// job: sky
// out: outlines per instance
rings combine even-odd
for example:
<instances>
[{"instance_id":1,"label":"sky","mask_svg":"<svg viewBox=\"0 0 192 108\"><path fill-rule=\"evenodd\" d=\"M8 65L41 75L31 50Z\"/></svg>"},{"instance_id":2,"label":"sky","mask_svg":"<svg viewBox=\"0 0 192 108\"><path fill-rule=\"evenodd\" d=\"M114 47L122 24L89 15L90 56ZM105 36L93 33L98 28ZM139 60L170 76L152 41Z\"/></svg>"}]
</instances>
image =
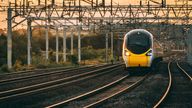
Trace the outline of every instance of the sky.
<instances>
[{"instance_id":1,"label":"sky","mask_svg":"<svg viewBox=\"0 0 192 108\"><path fill-rule=\"evenodd\" d=\"M125 5L126 4L137 4L141 1L139 0L112 0L114 2ZM7 1L10 1L14 3L15 0L1 0L0 2L2 5L2 2L1 1L4 1L3 4L7 3ZM174 3L174 1L183 1L181 0L167 0L167 3L171 4L169 3ZM28 0L31 1L34 3L37 3L38 0ZM61 4L63 0L55 0L55 2L61 2ZM152 1L160 2L163 0L153 0ZM111 1L111 0L105 0L107 4L108 3ZM140 0L145 3L147 3L145 2L149 0ZM24 1L22 0L17 0L18 4L20 1ZM43 2L44 2L44 0L40 0ZM100 2L103 0L98 0ZM48 2L50 1L52 0L48 0ZM97 0L92 0L95 1ZM185 1L187 0L183 0Z\"/></svg>"},{"instance_id":2,"label":"sky","mask_svg":"<svg viewBox=\"0 0 192 108\"><path fill-rule=\"evenodd\" d=\"M137 4L139 4L140 0L114 0L112 1L121 5ZM6 12L0 12L0 28L6 28L7 26L7 22L6 24L7 20L6 22L7 15ZM9 0L0 0L0 5L6 5L6 4ZM174 1L176 0L167 0L167 4L174 4L175 2ZM111 0L106 0L106 4L109 4ZM36 5L38 0L30 0L33 1ZM147 0L142 0L143 4L146 3ZM163 0L152 0L155 1L160 2ZM63 0L55 0L55 2L58 2ZM10 1L14 3L15 0L10 0ZM23 0L17 0L18 2ZM100 2L103 0L98 0ZM191 4L192 2L192 1L190 2ZM45 0L40 0L43 1ZM48 0L50 1L52 0ZM97 0L93 0L95 1ZM5 2L2 2L3 1Z\"/></svg>"}]
</instances>

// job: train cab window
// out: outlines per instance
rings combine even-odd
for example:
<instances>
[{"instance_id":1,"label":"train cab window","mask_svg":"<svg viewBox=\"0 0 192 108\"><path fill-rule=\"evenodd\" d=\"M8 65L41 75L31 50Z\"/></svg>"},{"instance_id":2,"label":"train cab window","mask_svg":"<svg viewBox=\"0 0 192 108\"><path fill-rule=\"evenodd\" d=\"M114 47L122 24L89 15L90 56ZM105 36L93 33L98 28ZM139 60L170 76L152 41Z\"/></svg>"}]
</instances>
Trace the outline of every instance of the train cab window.
<instances>
[{"instance_id":1,"label":"train cab window","mask_svg":"<svg viewBox=\"0 0 192 108\"><path fill-rule=\"evenodd\" d=\"M127 36L126 45L129 50L136 54L141 54L145 52L150 48L151 48L152 41L150 35L146 33L139 32L136 32L132 33Z\"/></svg>"}]
</instances>

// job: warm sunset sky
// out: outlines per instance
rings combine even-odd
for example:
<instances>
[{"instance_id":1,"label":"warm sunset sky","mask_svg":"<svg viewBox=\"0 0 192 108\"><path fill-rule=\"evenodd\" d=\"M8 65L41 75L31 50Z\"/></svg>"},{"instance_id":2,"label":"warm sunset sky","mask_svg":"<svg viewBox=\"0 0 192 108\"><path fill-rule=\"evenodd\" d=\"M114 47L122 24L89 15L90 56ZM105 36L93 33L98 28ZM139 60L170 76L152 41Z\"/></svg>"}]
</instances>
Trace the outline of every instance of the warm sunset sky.
<instances>
[{"instance_id":1,"label":"warm sunset sky","mask_svg":"<svg viewBox=\"0 0 192 108\"><path fill-rule=\"evenodd\" d=\"M114 2L119 3L124 5L127 4L135 4L139 3L140 0L117 0L113 0ZM167 0L167 3L170 3L168 4L172 3L173 5L174 1L184 1L182 0ZM5 1L3 3L7 3L9 1L13 1L13 2L16 0L1 0L0 3L2 4L2 1ZM32 2L37 3L38 0L30 0L28 1L34 1ZM61 2L64 0L55 0L55 2ZM151 0L154 1L160 2L163 0ZM106 0L106 2L110 2L112 0ZM145 2L149 0L141 0L141 1ZM24 1L22 0L17 0L17 2ZM43 2L44 2L44 0L40 0ZM103 0L98 0L100 2ZM50 1L52 0L47 0ZM95 1L97 0L93 0ZM185 1L187 0L183 0Z\"/></svg>"},{"instance_id":2,"label":"warm sunset sky","mask_svg":"<svg viewBox=\"0 0 192 108\"><path fill-rule=\"evenodd\" d=\"M114 2L125 5L128 4L135 4L139 3L140 0L117 0L113 0ZM16 0L1 0L0 3L3 4L8 2L9 1L15 2L14 1ZM167 3L170 3L168 4L172 3L173 5L174 1L183 1L181 0L167 0ZM37 3L38 0L30 0L28 1L34 1L32 2ZM64 0L54 0L57 2L61 2ZM163 0L151 0L154 1L160 2ZM106 0L107 4L108 3L112 0ZM22 0L17 0L18 4L20 1L24 1ZM141 1L145 2L149 0L141 0ZM44 0L40 0L43 2L44 2ZM100 2L103 0L98 0ZM50 1L52 0L47 0ZM93 0L95 1L97 0ZM187 0L183 0L185 1ZM5 2L2 2L3 1Z\"/></svg>"},{"instance_id":3,"label":"warm sunset sky","mask_svg":"<svg viewBox=\"0 0 192 108\"><path fill-rule=\"evenodd\" d=\"M118 3L121 5L137 4L139 4L140 0L113 0L113 2ZM0 28L6 28L7 27L6 20L7 15L6 12L0 12ZM0 5L4 5L10 0L0 0ZM167 4L175 4L175 1L177 0L167 0ZM106 0L107 3L105 4L109 4L111 0ZM64 0L54 0L57 2L61 2ZM38 0L30 0L33 1L35 3L37 3ZM143 4L145 4L147 0L142 0L143 2ZM163 0L152 0L155 1L160 2ZM22 0L16 0L19 2L20 1L24 1ZM13 1L13 4L15 0L11 0L9 1ZM192 1L190 1L190 4L192 4ZM98 0L100 2L103 0ZM40 0L43 1L44 3L44 0ZM47 0L50 1L52 0ZM95 1L97 0L93 0ZM181 1L183 0L179 0ZM5 2L2 2L3 1Z\"/></svg>"}]
</instances>

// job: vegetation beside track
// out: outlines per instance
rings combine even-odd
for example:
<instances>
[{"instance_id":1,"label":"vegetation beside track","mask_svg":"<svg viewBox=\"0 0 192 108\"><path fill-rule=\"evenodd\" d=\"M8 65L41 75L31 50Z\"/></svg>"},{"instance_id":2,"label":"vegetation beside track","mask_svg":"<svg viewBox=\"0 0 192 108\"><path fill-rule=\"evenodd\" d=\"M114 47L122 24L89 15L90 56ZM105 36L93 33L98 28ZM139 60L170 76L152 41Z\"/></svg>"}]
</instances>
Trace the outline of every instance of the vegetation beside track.
<instances>
[{"instance_id":1,"label":"vegetation beside track","mask_svg":"<svg viewBox=\"0 0 192 108\"><path fill-rule=\"evenodd\" d=\"M70 56L71 40L70 33L67 32L67 38L66 42L67 46L67 62L63 63L62 54L62 48L63 44L62 40L62 34L60 34L59 41L59 64L55 63L55 35L54 31L50 30L48 34L49 36L49 60L48 62L45 58L45 31L46 30L37 28L33 30L32 39L32 64L31 66L27 66L27 33L25 29L22 29L13 31L13 69L8 71L6 63L7 51L7 38L6 34L1 34L0 37L0 73L3 72L15 71L31 69L38 68L59 67L62 66L70 66L77 65L77 52L78 38L76 33L74 33L74 55ZM105 59L105 36L102 34L91 33L87 34L82 32L81 37L81 44L82 48L81 52L82 52L81 58L82 60L81 65L90 64L94 64L103 63ZM114 41L114 45L118 42ZM109 48L110 46L110 41L109 43ZM110 54L109 52L109 56L110 58Z\"/></svg>"}]
</instances>

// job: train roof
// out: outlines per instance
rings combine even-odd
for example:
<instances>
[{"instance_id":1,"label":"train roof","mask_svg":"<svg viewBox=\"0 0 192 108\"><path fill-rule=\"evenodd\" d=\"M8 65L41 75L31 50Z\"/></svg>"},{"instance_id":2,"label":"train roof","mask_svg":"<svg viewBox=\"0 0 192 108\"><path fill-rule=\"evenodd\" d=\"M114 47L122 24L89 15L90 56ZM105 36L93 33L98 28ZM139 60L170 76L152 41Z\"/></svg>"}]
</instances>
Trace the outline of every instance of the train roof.
<instances>
[{"instance_id":1,"label":"train roof","mask_svg":"<svg viewBox=\"0 0 192 108\"><path fill-rule=\"evenodd\" d=\"M152 39L153 37L153 35L148 31L144 29L135 29L130 31L124 36L127 37L129 35L137 33L143 33L141 34L149 35Z\"/></svg>"}]
</instances>

